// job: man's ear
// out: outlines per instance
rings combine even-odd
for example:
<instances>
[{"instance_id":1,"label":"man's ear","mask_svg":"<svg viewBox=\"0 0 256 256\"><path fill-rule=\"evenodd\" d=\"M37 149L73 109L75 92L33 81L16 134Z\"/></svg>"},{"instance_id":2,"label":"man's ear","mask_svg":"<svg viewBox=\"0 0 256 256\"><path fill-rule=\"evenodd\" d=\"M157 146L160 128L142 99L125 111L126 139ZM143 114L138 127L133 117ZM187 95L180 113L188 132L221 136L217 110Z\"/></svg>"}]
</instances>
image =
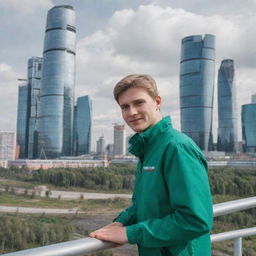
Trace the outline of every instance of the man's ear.
<instances>
[{"instance_id":1,"label":"man's ear","mask_svg":"<svg viewBox=\"0 0 256 256\"><path fill-rule=\"evenodd\" d=\"M156 101L157 109L160 109L160 107L162 99L160 96L157 96L155 100Z\"/></svg>"}]
</instances>

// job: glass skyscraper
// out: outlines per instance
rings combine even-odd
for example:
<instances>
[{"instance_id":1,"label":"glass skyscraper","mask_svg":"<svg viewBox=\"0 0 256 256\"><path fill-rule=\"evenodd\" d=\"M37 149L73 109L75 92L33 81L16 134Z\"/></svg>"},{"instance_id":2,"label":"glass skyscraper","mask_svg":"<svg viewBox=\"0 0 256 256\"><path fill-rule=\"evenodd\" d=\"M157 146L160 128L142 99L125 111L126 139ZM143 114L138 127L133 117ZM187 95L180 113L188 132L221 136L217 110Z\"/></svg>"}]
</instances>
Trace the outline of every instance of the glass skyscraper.
<instances>
[{"instance_id":1,"label":"glass skyscraper","mask_svg":"<svg viewBox=\"0 0 256 256\"><path fill-rule=\"evenodd\" d=\"M80 155L89 154L91 149L91 135L92 113L92 104L90 99L88 95L86 96L78 97L77 100L77 104L75 107L74 131L74 155Z\"/></svg>"},{"instance_id":2,"label":"glass skyscraper","mask_svg":"<svg viewBox=\"0 0 256 256\"><path fill-rule=\"evenodd\" d=\"M237 118L236 101L235 80L234 61L230 59L224 59L221 63L218 73L218 112L219 122L217 146L218 151L233 152L237 152L238 147L237 134Z\"/></svg>"},{"instance_id":3,"label":"glass skyscraper","mask_svg":"<svg viewBox=\"0 0 256 256\"><path fill-rule=\"evenodd\" d=\"M242 130L243 146L243 150L246 152L256 152L256 106L256 102L253 94L252 98L252 102L253 103L249 104L242 105L242 112L241 116L242 120Z\"/></svg>"},{"instance_id":4,"label":"glass skyscraper","mask_svg":"<svg viewBox=\"0 0 256 256\"><path fill-rule=\"evenodd\" d=\"M44 45L41 89L40 94L40 103L38 129L38 156L43 156L47 158L58 158L56 157L71 155L72 151L73 133L73 120L74 98L74 86L75 64L75 41L76 37L75 18L75 13L72 6L66 5L56 6L49 10L47 18L46 31Z\"/></svg>"},{"instance_id":5,"label":"glass skyscraper","mask_svg":"<svg viewBox=\"0 0 256 256\"><path fill-rule=\"evenodd\" d=\"M182 39L180 70L180 99L181 121L181 131L183 132L192 138L202 150L208 151L213 149L212 126L212 117L213 101L214 85L215 63L215 35L206 34L205 36L197 35L189 36Z\"/></svg>"},{"instance_id":6,"label":"glass skyscraper","mask_svg":"<svg viewBox=\"0 0 256 256\"><path fill-rule=\"evenodd\" d=\"M28 107L28 85L22 84L24 85L19 86L18 95L18 102L17 121L17 143L19 147L19 158L27 158L27 125L28 115L27 111Z\"/></svg>"},{"instance_id":7,"label":"glass skyscraper","mask_svg":"<svg viewBox=\"0 0 256 256\"><path fill-rule=\"evenodd\" d=\"M28 117L27 121L28 121L27 125L28 141L28 158L32 159L37 157L37 137L38 119L39 103L40 91L41 81L42 65L43 59L39 57L33 57L28 60L28 79L27 77L28 83Z\"/></svg>"}]
</instances>

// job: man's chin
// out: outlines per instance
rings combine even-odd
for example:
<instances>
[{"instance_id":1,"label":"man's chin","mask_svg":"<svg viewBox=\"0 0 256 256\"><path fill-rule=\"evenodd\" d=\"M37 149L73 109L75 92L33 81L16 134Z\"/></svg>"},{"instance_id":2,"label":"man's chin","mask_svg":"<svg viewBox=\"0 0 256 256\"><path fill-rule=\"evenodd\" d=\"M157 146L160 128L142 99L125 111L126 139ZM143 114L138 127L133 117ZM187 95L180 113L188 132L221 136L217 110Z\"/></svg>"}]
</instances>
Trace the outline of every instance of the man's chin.
<instances>
[{"instance_id":1,"label":"man's chin","mask_svg":"<svg viewBox=\"0 0 256 256\"><path fill-rule=\"evenodd\" d=\"M148 129L144 127L131 127L130 125L130 127L133 131L137 133L141 133L145 131L146 130Z\"/></svg>"}]
</instances>

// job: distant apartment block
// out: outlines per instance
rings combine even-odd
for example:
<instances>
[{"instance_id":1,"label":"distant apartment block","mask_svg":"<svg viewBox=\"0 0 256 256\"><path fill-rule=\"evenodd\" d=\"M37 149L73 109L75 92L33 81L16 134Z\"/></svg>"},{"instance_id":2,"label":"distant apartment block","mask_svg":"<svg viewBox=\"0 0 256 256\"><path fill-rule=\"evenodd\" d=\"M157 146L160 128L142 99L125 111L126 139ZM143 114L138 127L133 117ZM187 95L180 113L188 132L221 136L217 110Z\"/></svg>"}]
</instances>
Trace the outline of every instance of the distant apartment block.
<instances>
[{"instance_id":1,"label":"distant apartment block","mask_svg":"<svg viewBox=\"0 0 256 256\"><path fill-rule=\"evenodd\" d=\"M219 123L218 129L217 150L227 152L234 153L238 151L237 126L237 110L236 99L235 76L234 61L230 59L224 59L221 63L218 73L218 125Z\"/></svg>"},{"instance_id":2,"label":"distant apartment block","mask_svg":"<svg viewBox=\"0 0 256 256\"><path fill-rule=\"evenodd\" d=\"M17 133L13 132L0 131L0 160L14 160L16 156L16 134Z\"/></svg>"},{"instance_id":3,"label":"distant apartment block","mask_svg":"<svg viewBox=\"0 0 256 256\"><path fill-rule=\"evenodd\" d=\"M98 167L107 167L108 165L108 161L104 159L102 160L80 160L82 159L77 160L73 159L74 160L47 160L37 159L39 160L19 159L21 160L16 160L8 161L8 166L15 166L21 168L27 168L31 170L43 169L56 168L77 168Z\"/></svg>"},{"instance_id":4,"label":"distant apartment block","mask_svg":"<svg viewBox=\"0 0 256 256\"><path fill-rule=\"evenodd\" d=\"M181 121L181 131L183 132L193 139L202 150L207 151L213 149L212 124L213 97L214 89L215 61L215 36L207 34L205 36L199 35L188 36L182 39L180 70L180 99Z\"/></svg>"},{"instance_id":5,"label":"distant apartment block","mask_svg":"<svg viewBox=\"0 0 256 256\"><path fill-rule=\"evenodd\" d=\"M118 155L125 155L126 151L126 143L125 129L125 125L117 124L115 124L114 127L114 149L113 154L117 156Z\"/></svg>"}]
</instances>

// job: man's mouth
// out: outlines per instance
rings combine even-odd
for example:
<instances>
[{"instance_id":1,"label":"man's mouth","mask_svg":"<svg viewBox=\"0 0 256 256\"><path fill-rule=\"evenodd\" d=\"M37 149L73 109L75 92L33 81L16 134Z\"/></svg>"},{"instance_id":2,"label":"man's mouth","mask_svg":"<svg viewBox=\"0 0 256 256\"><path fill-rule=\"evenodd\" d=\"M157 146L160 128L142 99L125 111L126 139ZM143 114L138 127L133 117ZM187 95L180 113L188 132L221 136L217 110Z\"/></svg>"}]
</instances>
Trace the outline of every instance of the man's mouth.
<instances>
[{"instance_id":1,"label":"man's mouth","mask_svg":"<svg viewBox=\"0 0 256 256\"><path fill-rule=\"evenodd\" d=\"M134 123L143 119L144 118L135 118L137 119L130 120L129 123Z\"/></svg>"}]
</instances>

